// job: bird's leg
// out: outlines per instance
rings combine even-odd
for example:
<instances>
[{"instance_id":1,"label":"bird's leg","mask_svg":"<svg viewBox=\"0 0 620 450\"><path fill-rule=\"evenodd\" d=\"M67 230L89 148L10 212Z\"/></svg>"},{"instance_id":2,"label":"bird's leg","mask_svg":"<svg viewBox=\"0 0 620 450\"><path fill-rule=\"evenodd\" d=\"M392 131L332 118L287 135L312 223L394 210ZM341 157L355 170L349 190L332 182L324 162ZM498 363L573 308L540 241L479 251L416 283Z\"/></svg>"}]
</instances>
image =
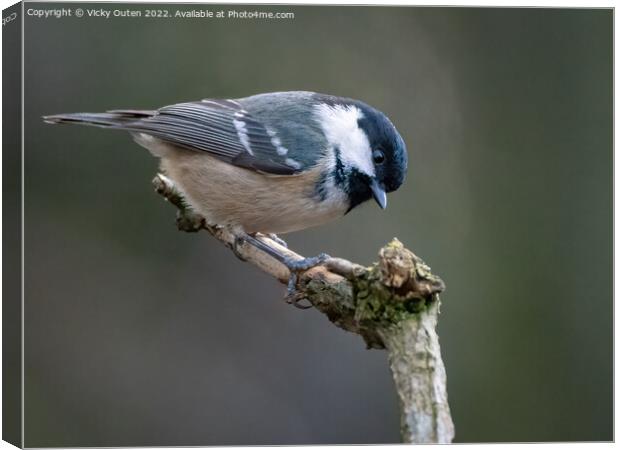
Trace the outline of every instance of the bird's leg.
<instances>
[{"instance_id":1,"label":"bird's leg","mask_svg":"<svg viewBox=\"0 0 620 450\"><path fill-rule=\"evenodd\" d=\"M289 269L290 274L287 286L287 292L286 301L296 306L304 309L310 307L298 304L302 299L296 289L299 273L321 264L328 260L330 256L324 253L319 254L318 256L298 259L283 254L279 251L252 235L246 233L239 237L235 244L236 245L242 241L244 241L258 249L263 251L281 263Z\"/></svg>"}]
</instances>

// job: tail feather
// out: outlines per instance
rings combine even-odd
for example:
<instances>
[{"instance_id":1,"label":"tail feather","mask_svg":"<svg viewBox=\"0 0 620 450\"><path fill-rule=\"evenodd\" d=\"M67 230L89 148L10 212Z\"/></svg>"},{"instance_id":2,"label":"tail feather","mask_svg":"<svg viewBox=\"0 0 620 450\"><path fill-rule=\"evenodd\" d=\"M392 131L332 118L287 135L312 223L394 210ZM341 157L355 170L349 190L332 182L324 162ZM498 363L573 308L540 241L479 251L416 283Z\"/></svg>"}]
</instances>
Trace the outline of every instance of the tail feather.
<instances>
[{"instance_id":1,"label":"tail feather","mask_svg":"<svg viewBox=\"0 0 620 450\"><path fill-rule=\"evenodd\" d=\"M154 156L163 157L169 153L173 147L166 144L152 135L143 132L145 127L139 125L142 120L156 115L158 111L140 110L111 110L104 113L71 113L43 116L43 120L47 123L54 124L74 124L94 126L128 131L137 143L150 151Z\"/></svg>"},{"instance_id":2,"label":"tail feather","mask_svg":"<svg viewBox=\"0 0 620 450\"><path fill-rule=\"evenodd\" d=\"M157 111L127 110L114 110L103 113L72 113L43 116L43 120L47 123L54 124L79 124L104 127L121 128L125 128L134 121L154 115Z\"/></svg>"}]
</instances>

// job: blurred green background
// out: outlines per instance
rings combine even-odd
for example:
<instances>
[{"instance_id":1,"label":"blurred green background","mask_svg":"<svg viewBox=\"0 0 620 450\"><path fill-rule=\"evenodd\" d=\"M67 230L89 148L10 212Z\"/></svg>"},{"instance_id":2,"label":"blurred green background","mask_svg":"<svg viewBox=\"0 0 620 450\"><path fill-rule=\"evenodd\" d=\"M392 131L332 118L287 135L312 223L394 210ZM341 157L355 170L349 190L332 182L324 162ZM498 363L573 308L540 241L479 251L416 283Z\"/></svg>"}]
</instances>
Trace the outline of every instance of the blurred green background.
<instances>
[{"instance_id":1,"label":"blurred green background","mask_svg":"<svg viewBox=\"0 0 620 450\"><path fill-rule=\"evenodd\" d=\"M380 246L395 236L423 257L446 282L439 331L448 377L448 390L458 442L612 440L612 10L358 7L159 5L170 10L263 10L295 12L294 20L25 18L25 401L26 446L391 443L399 440L397 403L384 352L365 350L362 340L333 326L319 312L298 310L283 303L284 287L239 259L207 235L176 232L173 211L150 187L158 162L123 133L97 129L44 125L43 114L123 108L149 108L208 97L240 97L260 92L305 89L361 99L386 112L400 131L409 147L410 169L406 184L391 196L385 213L371 203L330 225L286 236L291 248L309 256L324 251L363 263L372 263ZM117 4L26 4L26 8L128 8Z\"/></svg>"}]
</instances>

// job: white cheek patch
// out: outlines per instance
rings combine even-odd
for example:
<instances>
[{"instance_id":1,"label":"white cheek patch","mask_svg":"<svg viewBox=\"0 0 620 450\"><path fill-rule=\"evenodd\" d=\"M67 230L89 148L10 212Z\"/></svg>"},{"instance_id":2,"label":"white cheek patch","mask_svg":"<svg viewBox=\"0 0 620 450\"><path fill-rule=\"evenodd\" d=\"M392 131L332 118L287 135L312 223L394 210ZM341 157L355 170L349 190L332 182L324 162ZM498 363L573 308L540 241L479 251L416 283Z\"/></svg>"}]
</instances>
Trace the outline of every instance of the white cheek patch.
<instances>
[{"instance_id":1,"label":"white cheek patch","mask_svg":"<svg viewBox=\"0 0 620 450\"><path fill-rule=\"evenodd\" d=\"M344 166L353 167L373 178L375 174L375 169L372 160L372 151L366 134L358 125L358 120L363 117L362 111L354 105L336 105L320 104L315 107L315 114L331 147L337 147L340 151L340 156Z\"/></svg>"}]
</instances>

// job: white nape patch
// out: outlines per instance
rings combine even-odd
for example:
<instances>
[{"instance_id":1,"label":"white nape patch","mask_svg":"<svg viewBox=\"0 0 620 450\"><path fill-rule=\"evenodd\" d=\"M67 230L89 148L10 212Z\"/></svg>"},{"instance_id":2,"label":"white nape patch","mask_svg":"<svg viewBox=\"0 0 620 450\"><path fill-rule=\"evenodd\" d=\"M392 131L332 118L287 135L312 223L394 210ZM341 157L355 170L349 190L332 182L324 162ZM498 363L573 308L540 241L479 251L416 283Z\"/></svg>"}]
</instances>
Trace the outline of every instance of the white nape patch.
<instances>
[{"instance_id":1,"label":"white nape patch","mask_svg":"<svg viewBox=\"0 0 620 450\"><path fill-rule=\"evenodd\" d=\"M247 132L247 128L245 123L243 120L235 119L234 118L233 123L237 132L239 139L241 143L248 153L253 156L254 155L251 149L249 140ZM243 114L238 113L234 116L243 118ZM237 114L241 114L239 116Z\"/></svg>"},{"instance_id":2,"label":"white nape patch","mask_svg":"<svg viewBox=\"0 0 620 450\"><path fill-rule=\"evenodd\" d=\"M338 147L341 159L344 165L349 167L353 167L372 177L375 175L375 169L372 160L372 150L366 134L358 125L358 120L363 117L362 111L354 105L330 105L323 103L315 106L315 115L322 128L329 143L331 148Z\"/></svg>"},{"instance_id":3,"label":"white nape patch","mask_svg":"<svg viewBox=\"0 0 620 450\"><path fill-rule=\"evenodd\" d=\"M277 148L276 149L278 155L283 156L287 154L288 153L288 149L282 145L281 141L277 136L275 131L269 128L266 128L267 134L270 136L272 145Z\"/></svg>"},{"instance_id":4,"label":"white nape patch","mask_svg":"<svg viewBox=\"0 0 620 450\"><path fill-rule=\"evenodd\" d=\"M289 166L294 168L295 169L300 169L301 167L301 163L291 158L286 158L285 161L285 163Z\"/></svg>"}]
</instances>

